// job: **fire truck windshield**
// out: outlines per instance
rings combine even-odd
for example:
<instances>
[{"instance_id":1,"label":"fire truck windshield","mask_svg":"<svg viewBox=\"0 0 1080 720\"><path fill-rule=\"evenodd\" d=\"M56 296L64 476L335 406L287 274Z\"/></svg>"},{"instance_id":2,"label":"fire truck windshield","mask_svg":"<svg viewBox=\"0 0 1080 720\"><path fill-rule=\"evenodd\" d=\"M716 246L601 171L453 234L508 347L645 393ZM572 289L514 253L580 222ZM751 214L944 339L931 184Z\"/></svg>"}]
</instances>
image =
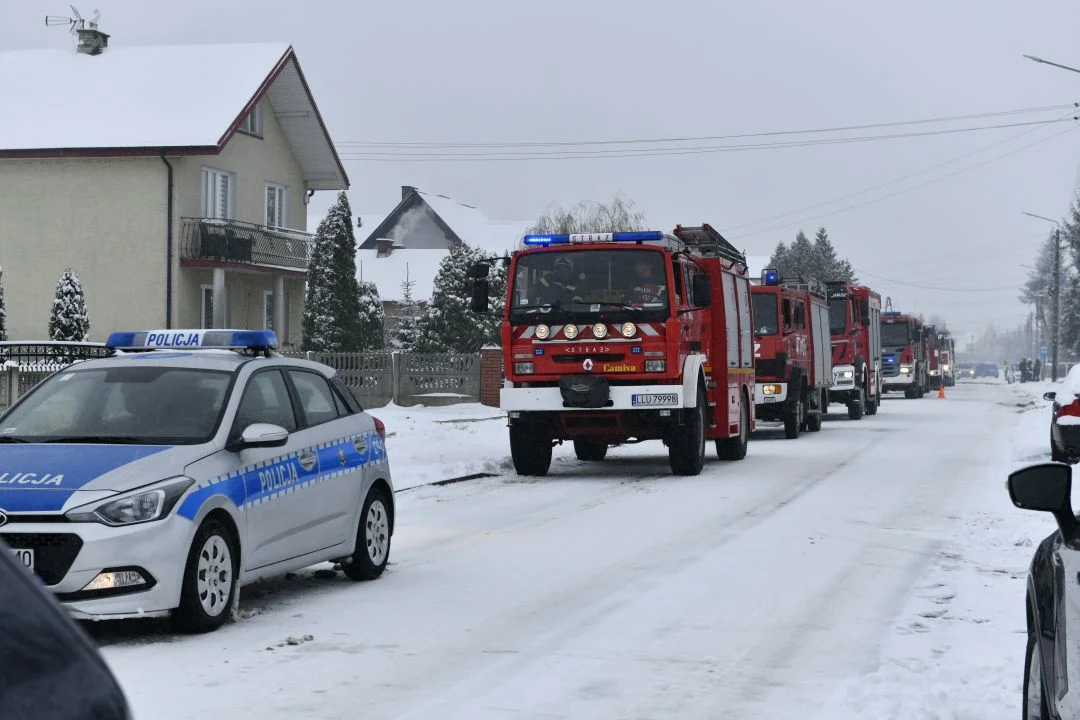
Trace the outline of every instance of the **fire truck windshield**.
<instances>
[{"instance_id":1,"label":"fire truck windshield","mask_svg":"<svg viewBox=\"0 0 1080 720\"><path fill-rule=\"evenodd\" d=\"M882 323L881 328L881 342L883 347L905 347L911 340L911 332L907 322L901 322L899 323Z\"/></svg>"},{"instance_id":2,"label":"fire truck windshield","mask_svg":"<svg viewBox=\"0 0 1080 720\"><path fill-rule=\"evenodd\" d=\"M830 308L830 332L831 336L844 335L848 328L848 310L849 304L847 296L840 296L838 297L832 297L829 302Z\"/></svg>"},{"instance_id":3,"label":"fire truck windshield","mask_svg":"<svg viewBox=\"0 0 1080 720\"><path fill-rule=\"evenodd\" d=\"M565 251L543 251L520 256L516 262L511 298L510 319L513 323L534 319L535 312L558 317L592 315L603 312L608 316L626 315L628 319L663 320L669 316L668 282L663 252L648 250L569 250Z\"/></svg>"},{"instance_id":4,"label":"fire truck windshield","mask_svg":"<svg viewBox=\"0 0 1080 720\"><path fill-rule=\"evenodd\" d=\"M778 309L777 296L773 294L760 294L754 293L752 297L752 306L754 331L757 336L775 335L778 331Z\"/></svg>"}]
</instances>

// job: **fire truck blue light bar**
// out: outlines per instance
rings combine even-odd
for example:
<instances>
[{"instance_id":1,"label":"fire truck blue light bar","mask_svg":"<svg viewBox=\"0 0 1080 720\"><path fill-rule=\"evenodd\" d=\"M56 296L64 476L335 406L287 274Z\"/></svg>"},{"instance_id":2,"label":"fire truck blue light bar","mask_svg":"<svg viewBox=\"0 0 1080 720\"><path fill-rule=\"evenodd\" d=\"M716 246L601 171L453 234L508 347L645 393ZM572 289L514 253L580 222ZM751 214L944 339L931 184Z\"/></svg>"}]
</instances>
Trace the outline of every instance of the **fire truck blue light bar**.
<instances>
[{"instance_id":1,"label":"fire truck blue light bar","mask_svg":"<svg viewBox=\"0 0 1080 720\"><path fill-rule=\"evenodd\" d=\"M527 246L545 246L571 244L604 243L611 242L641 242L658 241L663 238L663 233L659 231L646 231L642 232L588 233L575 234L525 235L522 243Z\"/></svg>"}]
</instances>

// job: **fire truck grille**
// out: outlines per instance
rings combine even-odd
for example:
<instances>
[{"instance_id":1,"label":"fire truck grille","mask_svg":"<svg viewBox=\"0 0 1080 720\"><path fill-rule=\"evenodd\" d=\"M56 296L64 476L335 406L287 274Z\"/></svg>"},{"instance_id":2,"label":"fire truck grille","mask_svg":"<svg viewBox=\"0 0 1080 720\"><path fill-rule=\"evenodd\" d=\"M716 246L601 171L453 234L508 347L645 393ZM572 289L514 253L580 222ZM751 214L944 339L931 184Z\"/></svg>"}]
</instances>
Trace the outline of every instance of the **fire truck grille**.
<instances>
[{"instance_id":1,"label":"fire truck grille","mask_svg":"<svg viewBox=\"0 0 1080 720\"><path fill-rule=\"evenodd\" d=\"M8 533L0 535L0 539L6 542L8 546L14 549L33 549L35 553L35 571L47 585L54 585L60 582L69 570L82 546L82 538L72 533Z\"/></svg>"},{"instance_id":2,"label":"fire truck grille","mask_svg":"<svg viewBox=\"0 0 1080 720\"><path fill-rule=\"evenodd\" d=\"M608 353L606 354L592 354L588 355L564 354L552 355L552 361L559 363L581 363L586 357L591 359L595 362L614 362L626 359L624 354Z\"/></svg>"},{"instance_id":3,"label":"fire truck grille","mask_svg":"<svg viewBox=\"0 0 1080 720\"><path fill-rule=\"evenodd\" d=\"M895 364L885 364L882 369L882 375L885 377L897 377L900 373L900 369L899 365Z\"/></svg>"}]
</instances>

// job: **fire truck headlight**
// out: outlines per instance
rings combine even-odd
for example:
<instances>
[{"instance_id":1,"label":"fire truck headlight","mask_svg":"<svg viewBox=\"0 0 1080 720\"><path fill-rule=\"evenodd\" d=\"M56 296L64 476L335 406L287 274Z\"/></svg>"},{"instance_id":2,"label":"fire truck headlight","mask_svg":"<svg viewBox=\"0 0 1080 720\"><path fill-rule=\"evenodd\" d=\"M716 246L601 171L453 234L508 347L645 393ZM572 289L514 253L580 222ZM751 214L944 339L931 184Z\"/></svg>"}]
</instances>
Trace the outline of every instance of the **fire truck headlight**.
<instances>
[{"instance_id":1,"label":"fire truck headlight","mask_svg":"<svg viewBox=\"0 0 1080 720\"><path fill-rule=\"evenodd\" d=\"M538 339L542 340L546 340L550 335L550 327L545 324L539 324L535 330L535 335Z\"/></svg>"},{"instance_id":2,"label":"fire truck headlight","mask_svg":"<svg viewBox=\"0 0 1080 720\"><path fill-rule=\"evenodd\" d=\"M624 338L630 338L634 337L637 331L637 326L632 322L625 322L621 327L621 333Z\"/></svg>"},{"instance_id":3,"label":"fire truck headlight","mask_svg":"<svg viewBox=\"0 0 1080 720\"><path fill-rule=\"evenodd\" d=\"M578 327L573 324L567 324L564 328L563 332L567 339L572 339L576 338L579 333Z\"/></svg>"},{"instance_id":4,"label":"fire truck headlight","mask_svg":"<svg viewBox=\"0 0 1080 720\"><path fill-rule=\"evenodd\" d=\"M605 338L608 334L608 328L606 324L602 323L597 323L593 325L592 330L593 334L596 338L601 339Z\"/></svg>"},{"instance_id":5,"label":"fire truck headlight","mask_svg":"<svg viewBox=\"0 0 1080 720\"><path fill-rule=\"evenodd\" d=\"M903 367L899 370L901 374L910 374L911 370L909 367Z\"/></svg>"},{"instance_id":6,"label":"fire truck headlight","mask_svg":"<svg viewBox=\"0 0 1080 720\"><path fill-rule=\"evenodd\" d=\"M665 372L666 364L665 360L645 360L645 372Z\"/></svg>"},{"instance_id":7,"label":"fire truck headlight","mask_svg":"<svg viewBox=\"0 0 1080 720\"><path fill-rule=\"evenodd\" d=\"M534 374L534 363L530 362L515 362L513 366L515 374Z\"/></svg>"},{"instance_id":8,"label":"fire truck headlight","mask_svg":"<svg viewBox=\"0 0 1080 720\"><path fill-rule=\"evenodd\" d=\"M945 372L949 372L950 368L950 365L948 364L943 364L943 369Z\"/></svg>"},{"instance_id":9,"label":"fire truck headlight","mask_svg":"<svg viewBox=\"0 0 1080 720\"><path fill-rule=\"evenodd\" d=\"M782 390L782 386L778 384L762 384L762 391L763 395L770 396L777 395L781 394Z\"/></svg>"},{"instance_id":10,"label":"fire truck headlight","mask_svg":"<svg viewBox=\"0 0 1080 720\"><path fill-rule=\"evenodd\" d=\"M841 377L844 379L854 379L854 371L846 370L841 373Z\"/></svg>"}]
</instances>

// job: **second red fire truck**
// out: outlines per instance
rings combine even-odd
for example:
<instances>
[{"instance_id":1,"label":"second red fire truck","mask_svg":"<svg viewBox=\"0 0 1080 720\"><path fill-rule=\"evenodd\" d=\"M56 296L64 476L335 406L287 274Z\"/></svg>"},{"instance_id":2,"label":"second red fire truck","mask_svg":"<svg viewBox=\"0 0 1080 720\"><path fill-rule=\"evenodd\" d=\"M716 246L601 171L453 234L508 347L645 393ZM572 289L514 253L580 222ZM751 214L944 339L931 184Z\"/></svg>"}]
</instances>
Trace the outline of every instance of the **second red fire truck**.
<instances>
[{"instance_id":1,"label":"second red fire truck","mask_svg":"<svg viewBox=\"0 0 1080 720\"><path fill-rule=\"evenodd\" d=\"M821 429L822 415L826 411L833 379L830 327L830 313L826 285L813 279L781 278L777 270L767 269L762 273L761 285L752 286L753 315L755 338L755 406L758 419L784 422L786 438L796 439L804 429L813 432Z\"/></svg>"},{"instance_id":2,"label":"second red fire truck","mask_svg":"<svg viewBox=\"0 0 1080 720\"><path fill-rule=\"evenodd\" d=\"M883 354L883 388L886 392L891 391L903 390L908 399L920 398L925 395L929 386L929 361L926 334L921 320L916 316L894 311L888 311L883 315L881 327Z\"/></svg>"},{"instance_id":3,"label":"second red fire truck","mask_svg":"<svg viewBox=\"0 0 1080 720\"><path fill-rule=\"evenodd\" d=\"M602 461L610 446L659 439L667 446L671 470L678 475L696 475L704 468L706 441L713 440L720 459L742 460L754 422L754 376L750 289L745 257L710 226L678 227L672 232L634 232L527 236L509 261L508 292L501 332L506 375L499 406L508 413L510 451L519 475L545 475L550 468L553 446L570 440L581 460ZM487 265L474 265L472 308L480 312L488 307Z\"/></svg>"},{"instance_id":4,"label":"second red fire truck","mask_svg":"<svg viewBox=\"0 0 1080 720\"><path fill-rule=\"evenodd\" d=\"M830 401L846 404L850 420L859 420L865 415L875 415L879 409L883 389L882 378L881 296L868 287L842 281L827 282L830 308L830 324L834 386L830 391Z\"/></svg>"}]
</instances>

